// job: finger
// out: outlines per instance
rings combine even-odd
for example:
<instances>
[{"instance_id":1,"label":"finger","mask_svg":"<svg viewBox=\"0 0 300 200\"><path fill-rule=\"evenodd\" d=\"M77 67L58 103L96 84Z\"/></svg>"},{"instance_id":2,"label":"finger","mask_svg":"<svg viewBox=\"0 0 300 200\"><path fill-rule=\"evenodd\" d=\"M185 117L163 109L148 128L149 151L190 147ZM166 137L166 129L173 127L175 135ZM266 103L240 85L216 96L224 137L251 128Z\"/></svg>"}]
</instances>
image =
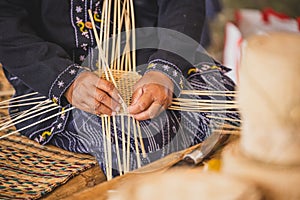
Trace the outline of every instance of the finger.
<instances>
[{"instance_id":1,"label":"finger","mask_svg":"<svg viewBox=\"0 0 300 200\"><path fill-rule=\"evenodd\" d=\"M119 93L113 84L110 82L100 78L101 79L98 79L96 86L98 89L102 90L111 96L116 102L120 102L121 103L120 95Z\"/></svg>"},{"instance_id":2,"label":"finger","mask_svg":"<svg viewBox=\"0 0 300 200\"><path fill-rule=\"evenodd\" d=\"M129 106L128 110L130 114L133 114L134 115L142 112L148 109L153 102L153 99L149 93L143 93L141 97L139 98L138 102L137 102L133 105Z\"/></svg>"},{"instance_id":3,"label":"finger","mask_svg":"<svg viewBox=\"0 0 300 200\"><path fill-rule=\"evenodd\" d=\"M143 90L140 86L140 88L136 89L133 94L132 96L132 100L131 105L135 105L139 100L139 99L142 95L143 94Z\"/></svg>"},{"instance_id":4,"label":"finger","mask_svg":"<svg viewBox=\"0 0 300 200\"><path fill-rule=\"evenodd\" d=\"M105 105L99 102L95 104L94 113L98 115L103 114L109 115L113 115L116 113L113 111Z\"/></svg>"},{"instance_id":5,"label":"finger","mask_svg":"<svg viewBox=\"0 0 300 200\"><path fill-rule=\"evenodd\" d=\"M94 96L94 97L96 101L96 105L100 103L105 105L107 107L116 112L119 112L120 108L120 103L115 100L106 93L101 90L97 89L96 88L96 92Z\"/></svg>"},{"instance_id":6,"label":"finger","mask_svg":"<svg viewBox=\"0 0 300 200\"><path fill-rule=\"evenodd\" d=\"M100 114L104 114L111 115L116 112L111 109L104 104L98 101L93 97L91 96L87 96L85 99L85 101L81 103L81 109L85 111L90 113L99 115Z\"/></svg>"},{"instance_id":7,"label":"finger","mask_svg":"<svg viewBox=\"0 0 300 200\"><path fill-rule=\"evenodd\" d=\"M145 120L154 118L159 115L163 110L164 112L164 110L163 106L155 102L156 103L154 103L146 110L142 112L132 116L134 117L134 118L138 120Z\"/></svg>"}]
</instances>

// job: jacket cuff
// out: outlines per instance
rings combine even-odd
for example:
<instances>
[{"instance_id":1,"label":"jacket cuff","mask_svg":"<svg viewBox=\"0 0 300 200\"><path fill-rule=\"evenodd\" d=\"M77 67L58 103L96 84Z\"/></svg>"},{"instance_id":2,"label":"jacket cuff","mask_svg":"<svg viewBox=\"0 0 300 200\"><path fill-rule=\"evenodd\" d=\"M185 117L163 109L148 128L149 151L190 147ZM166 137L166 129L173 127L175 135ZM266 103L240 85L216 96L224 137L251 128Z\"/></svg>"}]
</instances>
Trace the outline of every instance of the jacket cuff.
<instances>
[{"instance_id":1,"label":"jacket cuff","mask_svg":"<svg viewBox=\"0 0 300 200\"><path fill-rule=\"evenodd\" d=\"M76 64L73 64L68 67L60 74L59 75L52 84L49 91L48 96L53 102L61 106L65 106L69 104L69 103L63 95L68 88L73 82L80 73L87 70L87 68L82 67Z\"/></svg>"},{"instance_id":2,"label":"jacket cuff","mask_svg":"<svg viewBox=\"0 0 300 200\"><path fill-rule=\"evenodd\" d=\"M65 107L61 107L59 108L57 113L61 113L54 118L48 126L42 128L30 134L29 138L43 145L47 144L52 138L55 135L62 132L64 130L69 117L70 111L65 112L65 110L66 110L72 106L70 104Z\"/></svg>"},{"instance_id":3,"label":"jacket cuff","mask_svg":"<svg viewBox=\"0 0 300 200\"><path fill-rule=\"evenodd\" d=\"M174 85L174 94L177 98L180 95L181 91L184 87L184 77L180 69L174 64L165 60L160 59L157 59L150 61L146 71L145 73L149 72L150 71L158 71L164 74L170 78Z\"/></svg>"}]
</instances>

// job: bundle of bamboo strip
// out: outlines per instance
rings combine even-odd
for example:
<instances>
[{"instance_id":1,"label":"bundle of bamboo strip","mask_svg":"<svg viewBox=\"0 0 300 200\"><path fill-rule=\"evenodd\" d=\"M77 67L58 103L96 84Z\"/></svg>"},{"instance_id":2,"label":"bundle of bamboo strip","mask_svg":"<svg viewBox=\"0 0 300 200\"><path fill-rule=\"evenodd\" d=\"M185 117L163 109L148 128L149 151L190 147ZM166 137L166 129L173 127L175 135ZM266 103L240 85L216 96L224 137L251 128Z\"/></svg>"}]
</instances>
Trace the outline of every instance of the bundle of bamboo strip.
<instances>
[{"instance_id":1,"label":"bundle of bamboo strip","mask_svg":"<svg viewBox=\"0 0 300 200\"><path fill-rule=\"evenodd\" d=\"M99 66L98 75L113 83L120 93L120 96L122 100L122 110L117 114L121 116L122 157L119 147L116 126L116 116L101 115L102 124L103 144L104 148L107 177L109 181L112 177L112 160L111 127L112 125L116 144L115 143L118 165L118 170L122 176L122 174L128 172L130 168L129 164L130 154L130 142L131 134L133 134L136 158L138 167L141 167L141 159L139 147L140 146L143 158L146 154L143 142L140 125L138 121L128 114L127 108L130 103L134 83L140 78L136 71L136 55L134 50L130 51L131 49L135 49L136 38L134 29L135 23L133 1L131 0L125 0L122 2L119 0L115 1L113 6L111 0L105 0L103 3L103 7L102 11L100 33L98 34L93 18L93 13L89 10L89 14L92 24L98 50L98 61L97 66ZM123 27L125 27L126 44L123 50L121 48L121 32ZM125 117L127 122L127 134L125 134ZM112 28L110 21L112 13L113 15L113 23ZM112 39L110 39L110 33L112 33ZM130 133L131 128L132 126L133 133Z\"/></svg>"}]
</instances>

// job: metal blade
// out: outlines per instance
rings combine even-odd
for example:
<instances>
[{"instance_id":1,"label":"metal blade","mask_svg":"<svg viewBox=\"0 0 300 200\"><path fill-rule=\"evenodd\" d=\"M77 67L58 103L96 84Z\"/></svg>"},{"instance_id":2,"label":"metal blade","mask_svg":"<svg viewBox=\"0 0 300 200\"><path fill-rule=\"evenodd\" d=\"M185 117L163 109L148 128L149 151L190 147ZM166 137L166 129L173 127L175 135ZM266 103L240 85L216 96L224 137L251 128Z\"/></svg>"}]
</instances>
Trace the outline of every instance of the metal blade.
<instances>
[{"instance_id":1,"label":"metal blade","mask_svg":"<svg viewBox=\"0 0 300 200\"><path fill-rule=\"evenodd\" d=\"M201 162L206 158L219 146L218 144L222 143L227 140L227 138L230 136L225 134L225 135L218 131L214 132L202 143L202 144L200 148L196 149L190 153L185 155L183 159L187 162L195 164L195 165L200 163Z\"/></svg>"}]
</instances>

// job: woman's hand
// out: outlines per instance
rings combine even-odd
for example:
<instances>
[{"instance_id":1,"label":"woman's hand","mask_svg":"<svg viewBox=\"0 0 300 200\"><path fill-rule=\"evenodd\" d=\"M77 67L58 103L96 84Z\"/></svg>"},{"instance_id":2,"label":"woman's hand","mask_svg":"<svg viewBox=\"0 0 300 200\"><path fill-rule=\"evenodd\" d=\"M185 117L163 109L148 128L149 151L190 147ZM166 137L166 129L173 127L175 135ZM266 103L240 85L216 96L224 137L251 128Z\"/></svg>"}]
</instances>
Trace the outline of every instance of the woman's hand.
<instances>
[{"instance_id":1,"label":"woman's hand","mask_svg":"<svg viewBox=\"0 0 300 200\"><path fill-rule=\"evenodd\" d=\"M128 109L130 114L132 114L135 119L140 120L144 120L153 118L157 116L164 110L168 108L172 101L174 87L173 83L167 76L160 72L155 71L151 71L147 73L135 84L134 91L132 98L132 102Z\"/></svg>"},{"instance_id":2,"label":"woman's hand","mask_svg":"<svg viewBox=\"0 0 300 200\"><path fill-rule=\"evenodd\" d=\"M95 74L91 72L82 72L71 85L65 93L65 96L69 102L75 107L84 111L89 112L95 114L102 114L113 115L120 110L120 100L119 95L116 89L113 84L105 80L100 78Z\"/></svg>"}]
</instances>

